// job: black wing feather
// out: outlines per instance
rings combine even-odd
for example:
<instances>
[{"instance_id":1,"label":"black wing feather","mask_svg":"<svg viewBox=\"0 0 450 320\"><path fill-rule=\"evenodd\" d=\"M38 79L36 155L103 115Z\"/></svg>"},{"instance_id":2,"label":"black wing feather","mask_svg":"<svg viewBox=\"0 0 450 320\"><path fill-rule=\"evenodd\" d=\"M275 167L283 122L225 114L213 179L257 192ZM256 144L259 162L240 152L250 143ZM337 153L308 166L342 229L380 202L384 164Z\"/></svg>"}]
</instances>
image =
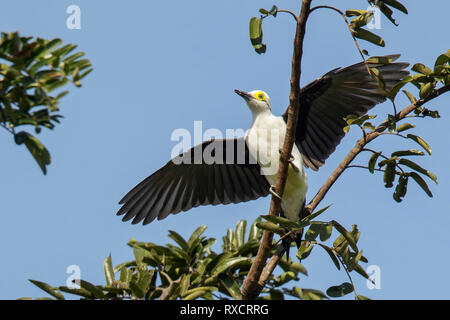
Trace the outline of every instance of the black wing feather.
<instances>
[{"instance_id":1,"label":"black wing feather","mask_svg":"<svg viewBox=\"0 0 450 320\"><path fill-rule=\"evenodd\" d=\"M212 140L204 142L181 154L170 161L160 169L145 179L124 196L120 202L122 206L116 215L124 215L123 221L133 219L133 224L143 221L143 224L148 224L156 218L160 220L171 214L175 214L181 211L186 211L194 207L202 205L212 205L244 202L268 195L270 186L265 178L260 172L260 167L250 155L244 137L230 140ZM203 152L207 146L214 147L210 155L222 158L211 162L202 158L200 163L194 163L194 155L199 151ZM227 163L227 152L233 152L234 158L233 164Z\"/></svg>"},{"instance_id":2,"label":"black wing feather","mask_svg":"<svg viewBox=\"0 0 450 320\"><path fill-rule=\"evenodd\" d=\"M335 69L302 88L300 95L300 106L296 137L296 144L302 154L305 166L318 170L340 142L344 135L343 128L347 125L343 118L351 114L361 117L377 104L386 100L386 94L375 82L368 73L364 63L358 63L348 67ZM371 64L370 67L377 68L385 81L387 92L391 89L395 84L409 73L405 69L409 64L396 62L387 64ZM401 55L389 55L393 62ZM287 111L283 116L287 122Z\"/></svg>"}]
</instances>

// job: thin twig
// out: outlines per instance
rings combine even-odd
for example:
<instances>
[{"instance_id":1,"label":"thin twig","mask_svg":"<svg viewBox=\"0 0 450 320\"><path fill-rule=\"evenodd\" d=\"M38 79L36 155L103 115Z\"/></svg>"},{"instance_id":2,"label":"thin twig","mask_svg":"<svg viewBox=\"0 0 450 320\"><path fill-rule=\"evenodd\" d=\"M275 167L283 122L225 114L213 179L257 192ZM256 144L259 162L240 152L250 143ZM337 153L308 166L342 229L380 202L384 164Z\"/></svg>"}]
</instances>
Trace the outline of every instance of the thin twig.
<instances>
[{"instance_id":1,"label":"thin twig","mask_svg":"<svg viewBox=\"0 0 450 320\"><path fill-rule=\"evenodd\" d=\"M288 10L277 10L277 12L285 13L289 13L295 20L297 23L298 19L297 16L292 12Z\"/></svg>"},{"instance_id":2,"label":"thin twig","mask_svg":"<svg viewBox=\"0 0 450 320\"><path fill-rule=\"evenodd\" d=\"M367 169L370 169L366 166L358 165L350 165L346 168L360 168L369 170ZM375 168L372 170L380 172L385 172L385 170Z\"/></svg>"},{"instance_id":3,"label":"thin twig","mask_svg":"<svg viewBox=\"0 0 450 320\"><path fill-rule=\"evenodd\" d=\"M367 62L362 51L356 38L353 33L353 31L350 24L347 19L344 13L340 10L334 7L325 5L319 5L321 6L312 7L311 12L318 9L324 8L332 10L340 14L344 20L351 35L357 48L360 55L364 63L369 74L370 75L372 76Z\"/></svg>"},{"instance_id":4,"label":"thin twig","mask_svg":"<svg viewBox=\"0 0 450 320\"><path fill-rule=\"evenodd\" d=\"M346 265L345 264L341 256L336 254L335 256L337 257L344 269L348 277L353 288L353 290L355 297L356 301L358 299L358 295L356 291L356 289L353 282L352 277L351 277Z\"/></svg>"},{"instance_id":5,"label":"thin twig","mask_svg":"<svg viewBox=\"0 0 450 320\"><path fill-rule=\"evenodd\" d=\"M346 168L348 169L349 168L361 168L369 170L367 169L370 169L366 166L358 165L350 165ZM373 169L374 171L383 172L384 174L385 170L374 168ZM397 176L398 175L401 175L401 172L396 171ZM404 171L400 169L404 174Z\"/></svg>"}]
</instances>

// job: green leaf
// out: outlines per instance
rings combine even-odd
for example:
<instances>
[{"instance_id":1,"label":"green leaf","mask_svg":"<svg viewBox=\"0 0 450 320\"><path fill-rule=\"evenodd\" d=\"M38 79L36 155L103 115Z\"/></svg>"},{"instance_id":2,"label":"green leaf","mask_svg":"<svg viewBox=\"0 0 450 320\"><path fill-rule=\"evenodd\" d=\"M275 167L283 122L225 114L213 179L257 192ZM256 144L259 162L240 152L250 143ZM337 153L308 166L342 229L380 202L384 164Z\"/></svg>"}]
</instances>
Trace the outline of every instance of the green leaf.
<instances>
[{"instance_id":1,"label":"green leaf","mask_svg":"<svg viewBox=\"0 0 450 320\"><path fill-rule=\"evenodd\" d=\"M333 228L332 224L328 223L324 224L322 224L322 226L320 230L320 240L324 242L326 241L331 237Z\"/></svg>"},{"instance_id":2,"label":"green leaf","mask_svg":"<svg viewBox=\"0 0 450 320\"><path fill-rule=\"evenodd\" d=\"M423 156L424 154L424 152L419 150L412 149L410 150L404 150L393 152L391 156L393 157L410 156Z\"/></svg>"},{"instance_id":3,"label":"green leaf","mask_svg":"<svg viewBox=\"0 0 450 320\"><path fill-rule=\"evenodd\" d=\"M414 172L409 173L409 174L411 178L412 177L416 182L425 192L429 197L433 197L433 196L425 181L416 173Z\"/></svg>"},{"instance_id":4,"label":"green leaf","mask_svg":"<svg viewBox=\"0 0 450 320\"><path fill-rule=\"evenodd\" d=\"M42 290L46 292L55 298L59 300L65 300L64 296L55 288L43 282L42 282L35 280L29 279L29 281Z\"/></svg>"},{"instance_id":5,"label":"green leaf","mask_svg":"<svg viewBox=\"0 0 450 320\"><path fill-rule=\"evenodd\" d=\"M183 296L189 288L190 284L190 280L192 275L192 273L188 274L184 274L181 276L180 283L180 295Z\"/></svg>"},{"instance_id":6,"label":"green leaf","mask_svg":"<svg viewBox=\"0 0 450 320\"><path fill-rule=\"evenodd\" d=\"M112 263L111 254L104 260L104 272L107 286L112 286L114 281L115 281L114 270Z\"/></svg>"},{"instance_id":7,"label":"green leaf","mask_svg":"<svg viewBox=\"0 0 450 320\"><path fill-rule=\"evenodd\" d=\"M408 123L404 123L400 125L397 128L397 132L402 132L416 127L417 126Z\"/></svg>"},{"instance_id":8,"label":"green leaf","mask_svg":"<svg viewBox=\"0 0 450 320\"><path fill-rule=\"evenodd\" d=\"M287 261L286 258L282 258L279 263L280 267L282 267L284 271L292 271L296 274L301 273L305 275L306 277L308 274L308 273L305 267L301 264L297 262L295 262Z\"/></svg>"},{"instance_id":9,"label":"green leaf","mask_svg":"<svg viewBox=\"0 0 450 320\"><path fill-rule=\"evenodd\" d=\"M218 263L216 267L211 272L215 275L217 275L227 270L235 267L244 263L251 263L252 259L245 257L233 257L235 258L230 258L222 262Z\"/></svg>"},{"instance_id":10,"label":"green leaf","mask_svg":"<svg viewBox=\"0 0 450 320\"><path fill-rule=\"evenodd\" d=\"M266 50L266 46L262 42L263 37L262 28L262 20L256 17L252 17L250 20L249 26L249 30L250 38L252 45L257 53L260 54L265 52Z\"/></svg>"},{"instance_id":11,"label":"green leaf","mask_svg":"<svg viewBox=\"0 0 450 320\"><path fill-rule=\"evenodd\" d=\"M203 225L201 225L193 232L188 241L188 246L190 246L194 243L193 242L198 240L203 232L207 229L207 226Z\"/></svg>"},{"instance_id":12,"label":"green leaf","mask_svg":"<svg viewBox=\"0 0 450 320\"><path fill-rule=\"evenodd\" d=\"M221 284L226 290L228 294L236 300L241 300L242 296L240 291L240 287L237 281L233 278L228 275L224 274L220 274L222 275L219 275L219 280Z\"/></svg>"},{"instance_id":13,"label":"green leaf","mask_svg":"<svg viewBox=\"0 0 450 320\"><path fill-rule=\"evenodd\" d=\"M408 175L406 175L402 174L399 178L399 180L394 193L393 196L394 200L398 202L401 202L404 197L405 196L407 191Z\"/></svg>"},{"instance_id":14,"label":"green leaf","mask_svg":"<svg viewBox=\"0 0 450 320\"><path fill-rule=\"evenodd\" d=\"M129 268L127 267L132 267L136 266L136 261L134 260L130 261L129 261L121 263L115 266L113 272L114 270L114 274L120 271L121 271L122 267Z\"/></svg>"},{"instance_id":15,"label":"green leaf","mask_svg":"<svg viewBox=\"0 0 450 320\"><path fill-rule=\"evenodd\" d=\"M248 241L256 240L260 240L259 239L261 235L261 230L257 227L256 223L261 222L261 218L259 216L252 224L250 228L248 239Z\"/></svg>"},{"instance_id":16,"label":"green leaf","mask_svg":"<svg viewBox=\"0 0 450 320\"><path fill-rule=\"evenodd\" d=\"M257 240L252 240L247 242L239 248L238 253L238 255L245 256L250 254L255 255L258 250L259 246L259 241Z\"/></svg>"},{"instance_id":17,"label":"green leaf","mask_svg":"<svg viewBox=\"0 0 450 320\"><path fill-rule=\"evenodd\" d=\"M305 235L305 240L310 241L314 241L319 235L320 231L322 227L320 223L312 223L307 231Z\"/></svg>"},{"instance_id":18,"label":"green leaf","mask_svg":"<svg viewBox=\"0 0 450 320\"><path fill-rule=\"evenodd\" d=\"M153 277L155 270L142 269L138 269L136 274L136 278L135 276L130 283L130 287L134 295L139 298L143 298L148 291L149 287L150 287L150 283Z\"/></svg>"},{"instance_id":19,"label":"green leaf","mask_svg":"<svg viewBox=\"0 0 450 320\"><path fill-rule=\"evenodd\" d=\"M428 76L432 74L432 70L423 64L421 63L415 63L411 69L411 70Z\"/></svg>"},{"instance_id":20,"label":"green leaf","mask_svg":"<svg viewBox=\"0 0 450 320\"><path fill-rule=\"evenodd\" d=\"M373 283L374 283L370 278L368 274L366 272L361 265L356 265L354 269L355 273L356 272ZM365 258L363 257L362 256L361 261L364 261Z\"/></svg>"},{"instance_id":21,"label":"green leaf","mask_svg":"<svg viewBox=\"0 0 450 320\"><path fill-rule=\"evenodd\" d=\"M336 298L341 297L345 295L354 291L352 284L345 282L340 285L336 286L331 286L333 287L328 288L326 292L328 296Z\"/></svg>"},{"instance_id":22,"label":"green leaf","mask_svg":"<svg viewBox=\"0 0 450 320\"><path fill-rule=\"evenodd\" d=\"M300 260L306 259L312 251L313 247L310 243L308 247L305 245L310 242L304 241L302 241L297 253L297 258Z\"/></svg>"},{"instance_id":23,"label":"green leaf","mask_svg":"<svg viewBox=\"0 0 450 320\"><path fill-rule=\"evenodd\" d=\"M246 220L241 220L237 223L235 233L236 234L237 246L238 248L245 244L245 240L246 224L247 224Z\"/></svg>"},{"instance_id":24,"label":"green leaf","mask_svg":"<svg viewBox=\"0 0 450 320\"><path fill-rule=\"evenodd\" d=\"M256 224L259 228L267 231L276 233L282 236L283 234L284 236L285 231L284 229L278 226L278 225L271 222L260 222Z\"/></svg>"},{"instance_id":25,"label":"green leaf","mask_svg":"<svg viewBox=\"0 0 450 320\"><path fill-rule=\"evenodd\" d=\"M376 152L378 153L372 153L372 154L369 160L368 165L369 172L373 174L375 170L375 166L378 159L381 154L381 152Z\"/></svg>"},{"instance_id":26,"label":"green leaf","mask_svg":"<svg viewBox=\"0 0 450 320\"><path fill-rule=\"evenodd\" d=\"M119 281L128 285L131 280L133 271L131 269L127 269L125 266L122 266L120 270L120 274Z\"/></svg>"},{"instance_id":27,"label":"green leaf","mask_svg":"<svg viewBox=\"0 0 450 320\"><path fill-rule=\"evenodd\" d=\"M376 68L370 68L369 70L372 77L379 87L384 90L386 86L385 82L382 75L378 69Z\"/></svg>"},{"instance_id":28,"label":"green leaf","mask_svg":"<svg viewBox=\"0 0 450 320\"><path fill-rule=\"evenodd\" d=\"M340 224L337 221L333 220L331 222L336 230L347 240L349 244L355 252L358 252L359 251L357 247L356 242L352 234L348 231Z\"/></svg>"},{"instance_id":29,"label":"green leaf","mask_svg":"<svg viewBox=\"0 0 450 320\"><path fill-rule=\"evenodd\" d=\"M346 10L345 15L348 17L359 16L367 12L367 10L361 10L349 9L351 10Z\"/></svg>"},{"instance_id":30,"label":"green leaf","mask_svg":"<svg viewBox=\"0 0 450 320\"><path fill-rule=\"evenodd\" d=\"M302 289L297 287L293 287L294 295L303 300L318 300L329 299L322 291L314 289L310 289L304 288Z\"/></svg>"},{"instance_id":31,"label":"green leaf","mask_svg":"<svg viewBox=\"0 0 450 320\"><path fill-rule=\"evenodd\" d=\"M435 74L439 74L444 70L444 66L448 63L450 62L450 57L445 54L442 54L436 59L434 67L434 72Z\"/></svg>"},{"instance_id":32,"label":"green leaf","mask_svg":"<svg viewBox=\"0 0 450 320\"><path fill-rule=\"evenodd\" d=\"M390 188L393 186L393 182L395 178L396 172L395 170L396 166L396 162L394 161L389 161L386 163L386 167L385 169L383 178L385 185L386 188Z\"/></svg>"},{"instance_id":33,"label":"green leaf","mask_svg":"<svg viewBox=\"0 0 450 320\"><path fill-rule=\"evenodd\" d=\"M292 280L296 279L296 275L295 273L291 271L288 271L283 273L278 277L277 281L278 280L276 285L279 286L283 285Z\"/></svg>"},{"instance_id":34,"label":"green leaf","mask_svg":"<svg viewBox=\"0 0 450 320\"><path fill-rule=\"evenodd\" d=\"M352 20L351 19L350 25L352 29L357 29L362 27L366 25L370 22L373 17L373 12L369 11L367 11Z\"/></svg>"},{"instance_id":35,"label":"green leaf","mask_svg":"<svg viewBox=\"0 0 450 320\"><path fill-rule=\"evenodd\" d=\"M24 139L23 141L31 154L38 164L44 174L48 173L47 172L46 166L50 164L51 163L51 159L50 155L48 151L37 138L28 133L24 133Z\"/></svg>"},{"instance_id":36,"label":"green leaf","mask_svg":"<svg viewBox=\"0 0 450 320\"><path fill-rule=\"evenodd\" d=\"M406 8L400 2L396 0L383 0L383 1L385 4L390 6L406 14L408 14L408 12Z\"/></svg>"},{"instance_id":37,"label":"green leaf","mask_svg":"<svg viewBox=\"0 0 450 320\"><path fill-rule=\"evenodd\" d=\"M318 243L318 245L322 247L328 254L333 262L337 269L340 270L340 264L336 256L331 248L325 245Z\"/></svg>"},{"instance_id":38,"label":"green leaf","mask_svg":"<svg viewBox=\"0 0 450 320\"><path fill-rule=\"evenodd\" d=\"M391 58L388 56L374 56L367 59L366 62L370 64L388 64L392 63L392 58Z\"/></svg>"},{"instance_id":39,"label":"green leaf","mask_svg":"<svg viewBox=\"0 0 450 320\"><path fill-rule=\"evenodd\" d=\"M400 164L405 165L416 171L421 173L427 176L431 179L437 184L437 179L436 175L431 172L430 171L423 168L414 162L410 160L402 158L399 161Z\"/></svg>"},{"instance_id":40,"label":"green leaf","mask_svg":"<svg viewBox=\"0 0 450 320\"><path fill-rule=\"evenodd\" d=\"M393 15L393 11L387 6L383 3L383 2L375 0L377 1L377 5L380 9L380 10L395 26L399 26L398 25L392 15Z\"/></svg>"},{"instance_id":41,"label":"green leaf","mask_svg":"<svg viewBox=\"0 0 450 320\"><path fill-rule=\"evenodd\" d=\"M317 217L327 210L331 205L329 205L313 213L312 214L305 217L300 221L305 222L306 222L310 221L315 218Z\"/></svg>"},{"instance_id":42,"label":"green leaf","mask_svg":"<svg viewBox=\"0 0 450 320\"><path fill-rule=\"evenodd\" d=\"M379 36L365 29L360 29L362 28L354 30L353 29L352 33L355 37L360 39L365 40L379 46L384 47L385 45L385 41Z\"/></svg>"},{"instance_id":43,"label":"green leaf","mask_svg":"<svg viewBox=\"0 0 450 320\"><path fill-rule=\"evenodd\" d=\"M289 228L296 227L297 225L297 223L290 220L286 218L274 215L262 215L261 217L272 223L279 224L280 226Z\"/></svg>"},{"instance_id":44,"label":"green leaf","mask_svg":"<svg viewBox=\"0 0 450 320\"><path fill-rule=\"evenodd\" d=\"M402 87L413 80L414 79L410 76L407 76L395 84L392 88L389 93L390 98L393 99L394 99L397 94Z\"/></svg>"},{"instance_id":45,"label":"green leaf","mask_svg":"<svg viewBox=\"0 0 450 320\"><path fill-rule=\"evenodd\" d=\"M265 299L270 300L284 300L284 295L280 290L274 289L270 289L269 291L269 295L264 297Z\"/></svg>"},{"instance_id":46,"label":"green leaf","mask_svg":"<svg viewBox=\"0 0 450 320\"><path fill-rule=\"evenodd\" d=\"M419 95L421 99L427 98L433 91L435 87L435 85L433 82L429 82L421 85Z\"/></svg>"},{"instance_id":47,"label":"green leaf","mask_svg":"<svg viewBox=\"0 0 450 320\"><path fill-rule=\"evenodd\" d=\"M168 236L178 244L183 250L187 251L189 247L188 243L185 240L181 235L174 231L170 230L169 229L169 234Z\"/></svg>"},{"instance_id":48,"label":"green leaf","mask_svg":"<svg viewBox=\"0 0 450 320\"><path fill-rule=\"evenodd\" d=\"M212 291L206 290L198 289L200 290L193 291L193 292L189 294L184 296L183 299L184 300L194 300L198 298L202 297L211 292Z\"/></svg>"},{"instance_id":49,"label":"green leaf","mask_svg":"<svg viewBox=\"0 0 450 320\"><path fill-rule=\"evenodd\" d=\"M403 93L407 96L411 103L412 104L416 103L417 99L408 91L406 90L402 90Z\"/></svg>"},{"instance_id":50,"label":"green leaf","mask_svg":"<svg viewBox=\"0 0 450 320\"><path fill-rule=\"evenodd\" d=\"M407 137L407 138L411 139L417 143L430 155L432 154L432 151L430 147L427 142L418 136L412 134L408 134Z\"/></svg>"},{"instance_id":51,"label":"green leaf","mask_svg":"<svg viewBox=\"0 0 450 320\"><path fill-rule=\"evenodd\" d=\"M273 16L276 17L278 10L277 6L275 5L273 5L272 8L271 8L269 13Z\"/></svg>"},{"instance_id":52,"label":"green leaf","mask_svg":"<svg viewBox=\"0 0 450 320\"><path fill-rule=\"evenodd\" d=\"M75 295L89 299L93 299L94 298L92 294L88 291L82 288L76 289L78 288L70 288L65 286L62 286L58 287L58 289L63 292L69 293Z\"/></svg>"},{"instance_id":53,"label":"green leaf","mask_svg":"<svg viewBox=\"0 0 450 320\"><path fill-rule=\"evenodd\" d=\"M394 115L389 114L387 119L388 123L387 127L389 131L390 132L394 132L396 130L396 126L397 124L396 119Z\"/></svg>"},{"instance_id":54,"label":"green leaf","mask_svg":"<svg viewBox=\"0 0 450 320\"><path fill-rule=\"evenodd\" d=\"M424 108L422 111L422 115L426 117L427 117L436 118L434 119L440 118L440 114L439 113L437 110L431 110Z\"/></svg>"},{"instance_id":55,"label":"green leaf","mask_svg":"<svg viewBox=\"0 0 450 320\"><path fill-rule=\"evenodd\" d=\"M365 122L362 127L363 129L373 131L377 128L370 122Z\"/></svg>"},{"instance_id":56,"label":"green leaf","mask_svg":"<svg viewBox=\"0 0 450 320\"><path fill-rule=\"evenodd\" d=\"M218 289L217 287L209 286L205 286L203 287L197 287L186 291L183 297L183 300L194 300L200 297L201 297L207 293L218 291Z\"/></svg>"},{"instance_id":57,"label":"green leaf","mask_svg":"<svg viewBox=\"0 0 450 320\"><path fill-rule=\"evenodd\" d=\"M92 293L93 296L98 299L102 299L105 297L103 291L98 287L84 280L80 279L80 287L84 289L91 293Z\"/></svg>"},{"instance_id":58,"label":"green leaf","mask_svg":"<svg viewBox=\"0 0 450 320\"><path fill-rule=\"evenodd\" d=\"M137 266L145 266L144 259L146 251L145 249L137 246L133 246L133 253L135 257L135 259Z\"/></svg>"}]
</instances>

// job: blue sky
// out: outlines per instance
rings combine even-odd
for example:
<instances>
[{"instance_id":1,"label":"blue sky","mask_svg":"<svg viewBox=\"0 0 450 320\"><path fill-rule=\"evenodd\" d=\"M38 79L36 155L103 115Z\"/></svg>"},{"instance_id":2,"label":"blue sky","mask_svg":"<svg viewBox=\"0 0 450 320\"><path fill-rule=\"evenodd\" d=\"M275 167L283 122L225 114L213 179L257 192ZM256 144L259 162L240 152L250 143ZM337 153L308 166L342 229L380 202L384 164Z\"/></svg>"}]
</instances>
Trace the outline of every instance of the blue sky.
<instances>
[{"instance_id":1,"label":"blue sky","mask_svg":"<svg viewBox=\"0 0 450 320\"><path fill-rule=\"evenodd\" d=\"M53 0L31 1L17 0L3 3L0 15L0 31L7 32L19 30L22 35L62 39L68 43L76 43L92 62L95 69L85 80L82 89L74 88L62 101L61 112L65 117L56 130L42 132L39 137L51 152L52 162L45 177L24 147L16 146L8 133L0 131L2 222L0 226L0 250L2 257L0 268L0 298L37 297L46 295L26 280L31 278L57 285L66 284L68 265L79 265L83 279L95 283L104 283L102 260L111 252L114 264L131 259L132 253L125 243L131 238L159 243L168 243L167 230L175 230L186 237L200 224L208 225L206 235L219 238L240 219L252 220L268 211L269 198L236 205L197 208L145 226L123 223L115 214L118 200L134 185L168 161L174 142L169 141L172 131L178 128L193 130L194 120L203 120L203 128L249 128L251 115L241 98L234 94L233 89L262 89L270 94L273 112L281 115L288 103L290 68L294 25L287 14L267 19L264 24L264 40L268 47L266 55L258 55L252 50L248 36L248 21L261 7L270 8L274 0L218 1L71 1ZM450 95L431 101L428 107L439 109L442 118L438 120L421 120L415 131L431 144L434 155L420 159L420 163L438 176L439 185L430 185L435 198L430 199L412 182L405 200L399 205L392 200L392 191L383 188L382 177L359 169L349 169L338 181L320 206L333 204L322 219L336 219L347 227L357 224L362 233L360 245L371 264L379 266L381 271L381 290L367 290L365 280L355 274L354 278L358 293L377 299L412 299L448 298L450 257L449 206L450 174L447 163L450 154L447 137ZM372 55L402 53L401 61L420 62L433 66L435 57L449 49L447 16L450 3L445 1L408 1L409 15L394 13L401 26L397 28L383 18L379 32L386 41L385 49L362 43ZM316 11L308 22L303 64L302 85L306 84L333 68L358 62L360 58L341 18L332 11ZM305 263L310 275L301 279L299 285L323 290L347 280L345 273L337 271L325 253L315 248ZM352 130L318 173L308 170L310 199L359 137L360 132ZM76 3L81 9L81 30L66 29L66 7ZM389 151L405 149L405 141L382 136L370 148ZM367 9L366 0L340 1L315 1L314 4L331 4L343 9ZM276 2L279 8L299 11L299 1ZM374 109L380 122L391 108L386 102ZM406 106L408 100L399 95L396 107ZM366 157L359 157L355 163L365 163Z\"/></svg>"}]
</instances>

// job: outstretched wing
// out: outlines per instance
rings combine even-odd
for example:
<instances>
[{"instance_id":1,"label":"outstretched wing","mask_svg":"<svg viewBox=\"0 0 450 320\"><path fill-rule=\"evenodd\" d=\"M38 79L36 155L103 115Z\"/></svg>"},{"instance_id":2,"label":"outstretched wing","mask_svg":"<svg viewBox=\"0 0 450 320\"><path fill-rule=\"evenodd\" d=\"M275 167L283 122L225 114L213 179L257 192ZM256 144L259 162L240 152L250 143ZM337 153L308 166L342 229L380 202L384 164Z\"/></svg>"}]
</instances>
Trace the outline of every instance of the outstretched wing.
<instances>
[{"instance_id":1,"label":"outstretched wing","mask_svg":"<svg viewBox=\"0 0 450 320\"><path fill-rule=\"evenodd\" d=\"M116 215L124 215L123 221L127 221L133 218L132 224L136 224L143 220L144 225L150 223L157 217L159 221L170 215L202 205L213 205L244 202L268 195L270 186L265 178L260 172L260 167L249 152L244 138L231 139L211 140L198 145L170 160L167 164L135 186L119 203L123 205Z\"/></svg>"},{"instance_id":2,"label":"outstretched wing","mask_svg":"<svg viewBox=\"0 0 450 320\"><path fill-rule=\"evenodd\" d=\"M315 81L302 88L300 96L300 106L296 137L296 144L303 156L304 165L314 170L318 170L340 142L344 135L343 128L348 124L342 119L349 115L362 116L377 104L386 100L386 94L375 82L368 73L365 64L362 62L343 68L334 69ZM371 64L370 66L379 70L386 84L386 90L390 90L395 84L409 73L404 69L410 64L404 63L390 63L388 64ZM391 55L387 57L395 61L401 55ZM287 111L283 116L287 122Z\"/></svg>"}]
</instances>

